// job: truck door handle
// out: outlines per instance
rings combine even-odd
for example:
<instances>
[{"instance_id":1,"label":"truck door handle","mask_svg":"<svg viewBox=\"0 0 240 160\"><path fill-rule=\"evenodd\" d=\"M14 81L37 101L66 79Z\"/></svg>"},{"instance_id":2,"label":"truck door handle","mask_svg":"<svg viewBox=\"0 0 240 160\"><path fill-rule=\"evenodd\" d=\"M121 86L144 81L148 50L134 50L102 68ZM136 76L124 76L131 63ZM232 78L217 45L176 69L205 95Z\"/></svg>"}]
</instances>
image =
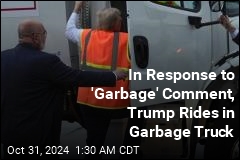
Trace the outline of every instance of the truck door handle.
<instances>
[{"instance_id":1,"label":"truck door handle","mask_svg":"<svg viewBox=\"0 0 240 160\"><path fill-rule=\"evenodd\" d=\"M147 41L146 37L142 36L134 36L133 38L134 48L134 52L136 63L138 67L143 69L147 67L148 66L149 56L149 50L148 39Z\"/></svg>"},{"instance_id":2,"label":"truck door handle","mask_svg":"<svg viewBox=\"0 0 240 160\"><path fill-rule=\"evenodd\" d=\"M188 17L189 24L195 26L195 28L199 29L200 28L206 26L218 24L221 22L217 20L217 21L208 22L204 23L201 22L202 18L203 17L189 16Z\"/></svg>"}]
</instances>

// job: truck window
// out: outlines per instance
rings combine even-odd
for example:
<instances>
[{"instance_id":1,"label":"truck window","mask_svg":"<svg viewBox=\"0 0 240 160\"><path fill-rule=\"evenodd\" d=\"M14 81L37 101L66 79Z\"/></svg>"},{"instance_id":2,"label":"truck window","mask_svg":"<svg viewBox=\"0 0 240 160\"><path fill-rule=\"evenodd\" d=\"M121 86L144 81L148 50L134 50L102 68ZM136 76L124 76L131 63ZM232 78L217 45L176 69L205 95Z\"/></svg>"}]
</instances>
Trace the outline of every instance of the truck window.
<instances>
[{"instance_id":1,"label":"truck window","mask_svg":"<svg viewBox=\"0 0 240 160\"><path fill-rule=\"evenodd\" d=\"M194 12L198 12L200 9L200 2L198 1L151 1L151 2L161 5L163 5L179 9L186 10Z\"/></svg>"},{"instance_id":2,"label":"truck window","mask_svg":"<svg viewBox=\"0 0 240 160\"><path fill-rule=\"evenodd\" d=\"M238 16L239 14L239 1L226 1L226 13L229 17Z\"/></svg>"}]
</instances>

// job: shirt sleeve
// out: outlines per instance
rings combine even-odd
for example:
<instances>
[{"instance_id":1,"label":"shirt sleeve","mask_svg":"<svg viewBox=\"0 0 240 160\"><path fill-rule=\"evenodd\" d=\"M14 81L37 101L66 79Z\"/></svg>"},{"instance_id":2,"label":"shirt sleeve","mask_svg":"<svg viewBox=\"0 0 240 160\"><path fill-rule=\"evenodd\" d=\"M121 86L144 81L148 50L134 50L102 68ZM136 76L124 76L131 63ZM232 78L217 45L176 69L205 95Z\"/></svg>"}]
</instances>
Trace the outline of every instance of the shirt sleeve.
<instances>
[{"instance_id":1,"label":"shirt sleeve","mask_svg":"<svg viewBox=\"0 0 240 160\"><path fill-rule=\"evenodd\" d=\"M67 39L73 42L78 44L80 47L79 39L80 41L80 37L82 33L83 29L79 28L81 29L77 28L77 25L76 25L79 21L78 19L79 15L80 14L78 14L74 12L73 12L70 17L67 23L66 28L65 35Z\"/></svg>"},{"instance_id":2,"label":"shirt sleeve","mask_svg":"<svg viewBox=\"0 0 240 160\"><path fill-rule=\"evenodd\" d=\"M239 33L239 30L237 29L235 29L235 31L231 33L232 40L233 39L235 39Z\"/></svg>"}]
</instances>

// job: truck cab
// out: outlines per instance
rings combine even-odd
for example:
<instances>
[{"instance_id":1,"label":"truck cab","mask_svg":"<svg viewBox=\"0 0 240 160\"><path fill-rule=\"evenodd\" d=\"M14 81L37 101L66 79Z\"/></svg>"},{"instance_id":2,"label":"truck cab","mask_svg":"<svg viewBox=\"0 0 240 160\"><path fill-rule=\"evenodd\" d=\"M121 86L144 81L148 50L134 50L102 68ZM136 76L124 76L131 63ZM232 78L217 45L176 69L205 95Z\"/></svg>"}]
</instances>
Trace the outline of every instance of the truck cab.
<instances>
[{"instance_id":1,"label":"truck cab","mask_svg":"<svg viewBox=\"0 0 240 160\"><path fill-rule=\"evenodd\" d=\"M143 76L147 73L147 69L153 69L157 72L210 72L221 59L232 51L238 49L238 46L233 42L224 28L219 24L205 26L198 28L190 23L191 18L195 20L199 18L202 24L209 22L217 21L222 12L214 12L211 8L210 2L190 1L169 1L174 3L174 5L170 3L162 3L163 1L144 1L142 2L127 2L128 18L128 31L130 36L129 43L132 62L132 68L133 72L141 72ZM170 88L174 91L190 91L202 90L204 85L204 81L184 81L178 81L175 85L172 81L166 80L157 80L149 82L145 79L140 81L136 80L131 82L132 90L155 90L156 86L161 91L165 88ZM155 100L149 100L144 103L135 100L131 101L133 106L140 106L151 105L174 101L174 99L164 99L161 92L157 92ZM232 21L238 21L239 17L233 13L235 8L227 8L231 13L230 17ZM227 2L225 6L231 6L230 4L237 2Z\"/></svg>"},{"instance_id":2,"label":"truck cab","mask_svg":"<svg viewBox=\"0 0 240 160\"><path fill-rule=\"evenodd\" d=\"M215 109L221 111L223 106L230 108L236 112L235 118L223 119L220 115L218 119L195 118L182 120L187 124L182 123L182 128L190 128L192 137L183 139L183 154L193 158L198 151L199 144L204 146L204 157L207 158L236 158L239 154L238 142L239 126L232 123L238 123L239 110L237 106L239 105L238 83L239 71L239 46L233 42L229 34L219 23L218 19L222 13L227 15L235 26L239 29L239 2L233 1L219 2L221 1L142 1L140 2L126 1L127 11L127 19L129 38L129 45L131 56L132 72L142 73L142 80L131 80L131 90L140 91L156 91L156 99L149 99L144 102L137 100L132 100L131 106L149 106L149 109L153 108L164 109L162 106L168 108L169 104L176 104L175 108L177 111L177 105L191 107L196 111L200 106L205 110L211 110ZM171 88L171 93L182 91L215 91L231 89L236 100L232 104L229 100L197 99L171 99L163 97L164 93L162 91L167 88ZM148 69L153 69L157 73L178 72L182 73L189 72L208 73L212 72L216 73L218 77L216 81L204 80L181 80L175 83L169 80L147 80ZM206 128L221 128L224 124L229 124L234 130L234 138L225 138L221 143L220 138L205 137L197 138L197 133L193 128L200 125ZM232 81L222 81L219 74L222 70L235 73L236 78Z\"/></svg>"}]
</instances>

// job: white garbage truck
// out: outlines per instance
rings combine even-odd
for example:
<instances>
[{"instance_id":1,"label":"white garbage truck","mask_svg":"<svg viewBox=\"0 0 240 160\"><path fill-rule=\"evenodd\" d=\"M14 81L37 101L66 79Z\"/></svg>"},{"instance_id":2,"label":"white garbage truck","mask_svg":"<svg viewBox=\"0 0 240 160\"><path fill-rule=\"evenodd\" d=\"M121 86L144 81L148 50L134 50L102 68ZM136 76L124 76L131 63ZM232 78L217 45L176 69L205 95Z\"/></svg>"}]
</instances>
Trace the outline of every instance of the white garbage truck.
<instances>
[{"instance_id":1,"label":"white garbage truck","mask_svg":"<svg viewBox=\"0 0 240 160\"><path fill-rule=\"evenodd\" d=\"M130 91L137 94L137 98L131 98L131 107L147 107L148 113L163 111L154 118L141 114L146 117L145 126L146 130L138 131L143 134L147 133L147 129L152 130L151 126L154 122L156 128L161 128L163 124L170 123L176 123L178 127L171 130L179 129L188 130L189 134L181 132L181 154L183 158L195 158L197 154L201 154L205 158L221 158L232 159L239 158L239 46L233 42L231 36L219 23L218 19L220 15L224 14L228 16L232 24L239 29L239 1L233 1L114 1L87 1L81 14L79 27L88 28L96 25L96 11L103 8L110 7L115 7L121 10L123 20L122 31L129 33L129 49L132 67L131 72ZM72 11L75 1L1 1L1 50L13 47L17 42L17 25L22 19L29 18L34 18L42 21L48 31L48 35L45 50L60 57L64 63L75 68L79 67L79 53L77 45L70 43L64 36L66 23ZM158 142L159 138L153 136L151 139L143 136L144 141ZM157 149L152 143L151 148ZM151 92L154 96L148 96ZM201 152L199 148L204 148Z\"/></svg>"}]
</instances>

